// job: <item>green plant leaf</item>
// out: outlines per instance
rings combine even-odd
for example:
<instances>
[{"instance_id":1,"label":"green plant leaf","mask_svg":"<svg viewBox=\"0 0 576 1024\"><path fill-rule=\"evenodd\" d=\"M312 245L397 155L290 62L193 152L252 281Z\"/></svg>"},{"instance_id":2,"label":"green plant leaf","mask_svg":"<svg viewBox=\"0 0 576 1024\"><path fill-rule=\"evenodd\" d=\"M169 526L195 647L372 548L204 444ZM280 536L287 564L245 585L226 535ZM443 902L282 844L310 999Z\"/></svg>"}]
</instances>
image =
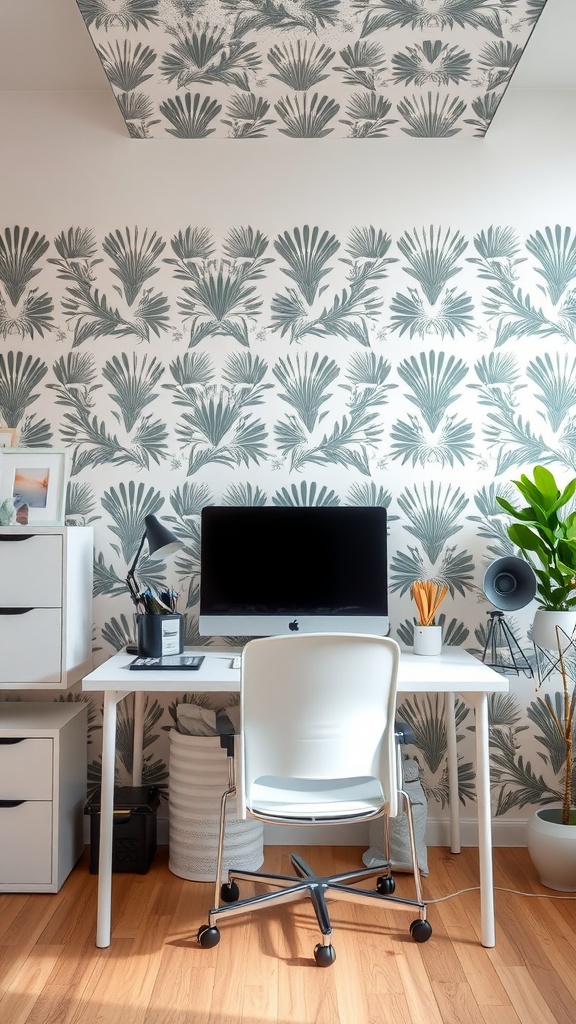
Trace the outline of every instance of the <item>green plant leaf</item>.
<instances>
[{"instance_id":1,"label":"green plant leaf","mask_svg":"<svg viewBox=\"0 0 576 1024\"><path fill-rule=\"evenodd\" d=\"M49 247L49 243L46 237L36 232L31 233L28 226L21 230L17 225L13 230L6 228L3 236L0 234L0 280L4 285L10 301L14 307L18 304L31 280L40 273L40 268L35 266Z\"/></svg>"}]
</instances>

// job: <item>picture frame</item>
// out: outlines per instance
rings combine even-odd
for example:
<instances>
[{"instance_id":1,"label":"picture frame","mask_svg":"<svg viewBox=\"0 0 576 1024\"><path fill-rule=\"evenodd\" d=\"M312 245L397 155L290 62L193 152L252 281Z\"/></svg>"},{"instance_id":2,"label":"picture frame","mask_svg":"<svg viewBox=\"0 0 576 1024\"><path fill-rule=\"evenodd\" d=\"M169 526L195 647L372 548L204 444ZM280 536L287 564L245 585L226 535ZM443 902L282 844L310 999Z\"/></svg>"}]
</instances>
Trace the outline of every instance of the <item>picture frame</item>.
<instances>
[{"instance_id":1,"label":"picture frame","mask_svg":"<svg viewBox=\"0 0 576 1024\"><path fill-rule=\"evenodd\" d=\"M65 522L65 506L67 479L67 453L64 449L15 447L17 448L0 448L0 503L13 498L16 515L16 525L45 526L63 526Z\"/></svg>"},{"instance_id":2,"label":"picture frame","mask_svg":"<svg viewBox=\"0 0 576 1024\"><path fill-rule=\"evenodd\" d=\"M0 426L0 449L17 447L18 431L15 429Z\"/></svg>"}]
</instances>

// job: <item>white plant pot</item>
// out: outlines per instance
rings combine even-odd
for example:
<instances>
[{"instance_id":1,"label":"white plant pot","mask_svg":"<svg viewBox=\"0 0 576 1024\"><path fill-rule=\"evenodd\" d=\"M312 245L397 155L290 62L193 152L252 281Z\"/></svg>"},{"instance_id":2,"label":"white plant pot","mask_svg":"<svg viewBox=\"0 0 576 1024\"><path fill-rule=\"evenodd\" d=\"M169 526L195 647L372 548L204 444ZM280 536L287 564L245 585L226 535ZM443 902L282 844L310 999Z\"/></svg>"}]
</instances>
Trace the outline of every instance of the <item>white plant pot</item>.
<instances>
[{"instance_id":1,"label":"white plant pot","mask_svg":"<svg viewBox=\"0 0 576 1024\"><path fill-rule=\"evenodd\" d=\"M414 629L413 650L415 655L430 656L436 656L440 654L442 649L442 627L438 625L429 625L427 626L415 625Z\"/></svg>"},{"instance_id":2,"label":"white plant pot","mask_svg":"<svg viewBox=\"0 0 576 1024\"><path fill-rule=\"evenodd\" d=\"M538 809L528 823L527 832L527 846L533 863L544 886L551 889L564 892L576 891L576 825L565 825L561 824L562 806L551 806Z\"/></svg>"},{"instance_id":3,"label":"white plant pot","mask_svg":"<svg viewBox=\"0 0 576 1024\"><path fill-rule=\"evenodd\" d=\"M555 611L543 609L537 609L533 621L531 634L532 642L540 648L558 650L558 645L556 625L564 632L560 634L560 640L564 646L566 642L564 635L571 637L576 625L576 610L562 611Z\"/></svg>"}]
</instances>

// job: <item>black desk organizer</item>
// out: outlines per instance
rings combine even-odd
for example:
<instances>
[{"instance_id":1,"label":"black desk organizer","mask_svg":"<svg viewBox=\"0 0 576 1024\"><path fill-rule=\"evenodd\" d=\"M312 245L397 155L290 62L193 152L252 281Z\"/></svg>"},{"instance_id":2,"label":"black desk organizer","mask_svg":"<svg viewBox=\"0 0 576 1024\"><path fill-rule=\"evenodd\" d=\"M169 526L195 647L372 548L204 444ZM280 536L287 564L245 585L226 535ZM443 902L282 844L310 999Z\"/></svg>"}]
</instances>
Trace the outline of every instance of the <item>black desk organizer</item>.
<instances>
[{"instance_id":1,"label":"black desk organizer","mask_svg":"<svg viewBox=\"0 0 576 1024\"><path fill-rule=\"evenodd\" d=\"M142 657L160 657L181 654L183 650L183 616L177 613L172 614L137 614L138 655Z\"/></svg>"}]
</instances>

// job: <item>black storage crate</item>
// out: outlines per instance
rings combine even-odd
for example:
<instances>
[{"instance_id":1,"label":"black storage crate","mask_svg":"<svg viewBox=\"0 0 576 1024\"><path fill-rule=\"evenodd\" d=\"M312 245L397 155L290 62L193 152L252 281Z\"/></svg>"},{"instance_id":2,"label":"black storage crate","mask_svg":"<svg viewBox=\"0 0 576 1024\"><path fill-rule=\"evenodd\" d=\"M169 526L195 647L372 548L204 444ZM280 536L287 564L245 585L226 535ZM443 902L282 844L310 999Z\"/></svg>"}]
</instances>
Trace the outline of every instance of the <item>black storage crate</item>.
<instances>
[{"instance_id":1,"label":"black storage crate","mask_svg":"<svg viewBox=\"0 0 576 1024\"><path fill-rule=\"evenodd\" d=\"M156 814L160 801L159 793L156 787L126 787L115 787L114 794L113 847L112 858L112 871L117 872L132 872L142 874L147 873L154 857L157 845L157 818ZM90 873L98 874L100 827L100 790L97 790L85 807L85 814L90 814Z\"/></svg>"}]
</instances>

